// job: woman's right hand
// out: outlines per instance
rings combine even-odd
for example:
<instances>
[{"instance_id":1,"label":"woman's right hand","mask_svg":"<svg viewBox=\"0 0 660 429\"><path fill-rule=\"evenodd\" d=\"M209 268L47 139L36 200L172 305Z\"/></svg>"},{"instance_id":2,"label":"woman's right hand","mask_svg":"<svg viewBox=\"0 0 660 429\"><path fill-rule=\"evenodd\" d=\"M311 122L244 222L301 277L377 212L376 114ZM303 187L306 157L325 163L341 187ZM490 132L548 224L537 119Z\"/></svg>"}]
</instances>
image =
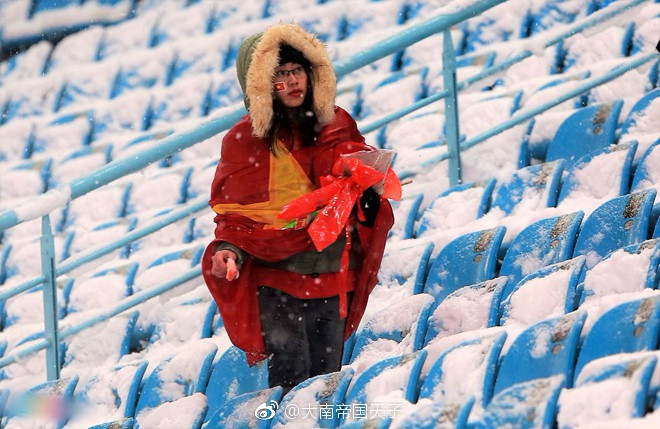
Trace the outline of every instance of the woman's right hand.
<instances>
[{"instance_id":1,"label":"woman's right hand","mask_svg":"<svg viewBox=\"0 0 660 429\"><path fill-rule=\"evenodd\" d=\"M212 274L220 278L225 278L230 281L238 278L239 272L236 262L237 256L232 250L220 250L215 253L212 258Z\"/></svg>"}]
</instances>

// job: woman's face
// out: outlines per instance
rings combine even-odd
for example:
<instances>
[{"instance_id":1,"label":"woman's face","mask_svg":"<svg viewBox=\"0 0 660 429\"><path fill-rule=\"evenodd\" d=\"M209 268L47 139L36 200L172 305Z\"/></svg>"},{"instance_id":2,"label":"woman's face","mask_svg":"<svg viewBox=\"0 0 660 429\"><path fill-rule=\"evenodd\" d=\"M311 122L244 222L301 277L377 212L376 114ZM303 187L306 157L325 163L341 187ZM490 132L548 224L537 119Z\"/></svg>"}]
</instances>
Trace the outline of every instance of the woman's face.
<instances>
[{"instance_id":1,"label":"woman's face","mask_svg":"<svg viewBox=\"0 0 660 429\"><path fill-rule=\"evenodd\" d=\"M299 107L303 104L307 90L307 82L308 78L304 69L300 64L289 62L280 66L275 69L274 86L275 95L280 102L287 108Z\"/></svg>"}]
</instances>

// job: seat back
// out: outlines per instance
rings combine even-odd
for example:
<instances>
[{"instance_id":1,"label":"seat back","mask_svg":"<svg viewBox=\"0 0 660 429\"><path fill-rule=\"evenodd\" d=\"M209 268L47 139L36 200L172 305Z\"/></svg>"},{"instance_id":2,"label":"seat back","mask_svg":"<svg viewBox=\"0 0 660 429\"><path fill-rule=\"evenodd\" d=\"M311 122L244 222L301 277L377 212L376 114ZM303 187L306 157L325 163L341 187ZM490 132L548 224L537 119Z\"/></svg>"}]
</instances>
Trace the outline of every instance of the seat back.
<instances>
[{"instance_id":1,"label":"seat back","mask_svg":"<svg viewBox=\"0 0 660 429\"><path fill-rule=\"evenodd\" d=\"M427 294L416 294L385 308L370 318L363 328L356 333L355 344L353 349L351 362L356 361L363 352L373 356L374 351L379 350L380 340L385 340L385 351L392 351L392 341L400 345L405 341L408 345L405 350L398 350L397 354L406 354L422 348L429 314L434 301L433 297ZM399 315L396 319L391 318L393 314Z\"/></svg>"},{"instance_id":2,"label":"seat back","mask_svg":"<svg viewBox=\"0 0 660 429\"><path fill-rule=\"evenodd\" d=\"M512 385L495 395L487 407L481 419L474 426L480 429L504 427L512 427L524 429L540 428L550 428L555 426L558 400L564 386L564 375L560 374L548 377L529 380Z\"/></svg>"},{"instance_id":3,"label":"seat back","mask_svg":"<svg viewBox=\"0 0 660 429\"><path fill-rule=\"evenodd\" d=\"M605 202L595 209L584 222L575 245L573 256L587 255L587 269L591 268L608 254L615 250L631 244L638 243L646 240L649 234L649 221L656 192L653 188L647 190L618 197ZM607 234L602 233L607 230Z\"/></svg>"},{"instance_id":4,"label":"seat back","mask_svg":"<svg viewBox=\"0 0 660 429\"><path fill-rule=\"evenodd\" d=\"M251 367L248 364L244 352L236 347L232 345L223 353L215 364L211 373L206 391L209 402L209 410L206 421L229 400L237 396L250 392L261 390L268 388L268 372L267 361L261 361Z\"/></svg>"},{"instance_id":5,"label":"seat back","mask_svg":"<svg viewBox=\"0 0 660 429\"><path fill-rule=\"evenodd\" d=\"M213 413L207 412L207 424L203 427L210 428L249 428L266 429L271 426L271 420L275 415L276 411L279 407L279 403L282 397L282 387L276 385L276 387L245 393L235 397L227 402Z\"/></svg>"},{"instance_id":6,"label":"seat back","mask_svg":"<svg viewBox=\"0 0 660 429\"><path fill-rule=\"evenodd\" d=\"M435 339L446 337L460 333L496 326L499 319L499 308L501 296L507 281L507 277L497 277L497 278L472 285L465 286L448 295L435 309L428 319L424 345L428 344Z\"/></svg>"},{"instance_id":7,"label":"seat back","mask_svg":"<svg viewBox=\"0 0 660 429\"><path fill-rule=\"evenodd\" d=\"M632 164L637 147L637 142L629 142L596 149L578 159L564 180L558 200L558 207L562 208L570 204L584 204L585 199L600 201L616 196L627 194L629 190ZM594 180L595 176L600 180Z\"/></svg>"},{"instance_id":8,"label":"seat back","mask_svg":"<svg viewBox=\"0 0 660 429\"><path fill-rule=\"evenodd\" d=\"M444 230L463 225L484 215L489 209L492 193L496 183L496 179L492 178L486 180L462 184L453 187L443 192L422 212L416 237L421 237L436 230ZM459 203L462 209L459 217L453 208Z\"/></svg>"},{"instance_id":9,"label":"seat back","mask_svg":"<svg viewBox=\"0 0 660 429\"><path fill-rule=\"evenodd\" d=\"M494 196L491 210L497 208L507 215L511 215L516 211L522 209L532 210L556 206L561 178L564 168L564 161L560 160L534 165L517 170L505 181L499 184Z\"/></svg>"},{"instance_id":10,"label":"seat back","mask_svg":"<svg viewBox=\"0 0 660 429\"><path fill-rule=\"evenodd\" d=\"M523 229L512 241L503 259L499 274L509 278L502 298L505 299L513 290L519 281L528 275L543 267L561 262L571 258L584 214L581 210L573 213L548 218L535 222Z\"/></svg>"},{"instance_id":11,"label":"seat back","mask_svg":"<svg viewBox=\"0 0 660 429\"><path fill-rule=\"evenodd\" d=\"M295 425L303 425L311 427L333 428L338 426L338 415L339 408L343 403L347 390L355 371L350 367L340 371L309 378L293 388L283 399L276 412L271 424L272 428L284 427L288 424ZM309 414L305 413L295 416L290 415L286 410L293 407L302 410L309 410Z\"/></svg>"},{"instance_id":12,"label":"seat back","mask_svg":"<svg viewBox=\"0 0 660 429\"><path fill-rule=\"evenodd\" d=\"M481 282L495 277L495 271L497 260L497 254L505 234L506 228L502 226L494 228L465 234L452 241L440 251L432 265L425 284L424 292L434 296L436 306L440 303L451 293L464 286Z\"/></svg>"},{"instance_id":13,"label":"seat back","mask_svg":"<svg viewBox=\"0 0 660 429\"><path fill-rule=\"evenodd\" d=\"M660 157L660 138L658 138L643 154L635 170L631 186L631 192L641 191L641 190L652 187L658 189L658 183L660 180L660 170L656 166ZM660 95L660 88L658 92Z\"/></svg>"},{"instance_id":14,"label":"seat back","mask_svg":"<svg viewBox=\"0 0 660 429\"><path fill-rule=\"evenodd\" d=\"M557 375L564 375L567 381L573 381L573 372L579 337L587 314L581 310L558 317L546 319L530 326L517 336L501 360L500 366L495 385L495 395L514 384L528 381L539 378L545 378Z\"/></svg>"},{"instance_id":15,"label":"seat back","mask_svg":"<svg viewBox=\"0 0 660 429\"><path fill-rule=\"evenodd\" d=\"M466 400L471 396L475 398L475 405L481 409L489 403L492 397L498 359L506 338L506 332L500 332L496 335L483 337L476 339L464 341L450 348L439 356L427 373L420 390L419 398L428 398L436 402L444 402L459 403ZM456 365L457 361L464 364Z\"/></svg>"},{"instance_id":16,"label":"seat back","mask_svg":"<svg viewBox=\"0 0 660 429\"><path fill-rule=\"evenodd\" d=\"M620 353L627 353L645 350L654 350L658 348L660 325L660 296L656 295L651 297L638 299L618 304L604 313L596 320L584 339L578 357L575 368L575 376L579 377L582 369L586 364L598 358Z\"/></svg>"},{"instance_id":17,"label":"seat back","mask_svg":"<svg viewBox=\"0 0 660 429\"><path fill-rule=\"evenodd\" d=\"M515 325L530 325L550 317L557 317L574 311L577 306L577 287L585 262L585 257L581 256L573 259L544 267L527 276L514 286L510 294L502 300L500 307L501 314L499 322L499 326Z\"/></svg>"},{"instance_id":18,"label":"seat back","mask_svg":"<svg viewBox=\"0 0 660 429\"><path fill-rule=\"evenodd\" d=\"M548 148L546 156L546 162L564 159L566 169L571 169L577 160L583 156L598 149L607 147L615 142L615 133L623 102L619 100L613 103L591 106L579 109L562 122Z\"/></svg>"}]
</instances>

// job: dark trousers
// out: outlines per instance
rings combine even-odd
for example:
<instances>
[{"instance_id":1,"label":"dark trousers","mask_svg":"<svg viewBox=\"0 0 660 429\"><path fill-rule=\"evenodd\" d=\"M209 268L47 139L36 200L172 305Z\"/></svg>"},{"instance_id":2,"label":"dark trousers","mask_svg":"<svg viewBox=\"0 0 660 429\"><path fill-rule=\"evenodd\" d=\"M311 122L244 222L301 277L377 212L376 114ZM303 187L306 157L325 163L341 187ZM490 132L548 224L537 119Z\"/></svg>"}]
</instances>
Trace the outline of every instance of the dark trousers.
<instances>
[{"instance_id":1,"label":"dark trousers","mask_svg":"<svg viewBox=\"0 0 660 429\"><path fill-rule=\"evenodd\" d=\"M266 352L269 356L269 387L282 386L285 393L304 380L317 375L338 371L341 367L343 348L343 336L346 319L339 319L339 297L315 299L299 299L273 288L259 287L258 292L262 329Z\"/></svg>"}]
</instances>

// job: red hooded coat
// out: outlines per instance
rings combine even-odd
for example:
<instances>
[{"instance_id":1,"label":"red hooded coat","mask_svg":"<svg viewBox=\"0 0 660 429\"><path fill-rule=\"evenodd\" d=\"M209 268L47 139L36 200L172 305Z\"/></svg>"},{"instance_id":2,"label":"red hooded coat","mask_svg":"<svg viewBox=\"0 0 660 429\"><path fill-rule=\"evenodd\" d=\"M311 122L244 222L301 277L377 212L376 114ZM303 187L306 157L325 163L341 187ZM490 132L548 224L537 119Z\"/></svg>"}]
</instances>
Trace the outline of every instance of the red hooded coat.
<instances>
[{"instance_id":1,"label":"red hooded coat","mask_svg":"<svg viewBox=\"0 0 660 429\"><path fill-rule=\"evenodd\" d=\"M263 220L250 214L245 208L256 207L263 209L273 202L273 186L272 155L265 140L253 136L250 116L246 115L223 139L221 156L212 185L210 204L217 211L215 237L206 250L202 260L203 276L218 307L228 334L234 345L244 350L251 365L266 358L262 334L256 287L265 285L281 289L300 298L317 298L337 295L338 289L331 286L338 281L339 273L321 274L318 279L254 264L254 258L274 262L298 253L315 249L306 227L282 229L271 227ZM317 145L310 147L299 147L299 135L282 132L277 136L281 142L294 148L290 153L315 189L319 184L319 178L329 174L340 154L372 149L365 142L353 119L343 109L336 107L334 120L323 127L318 136ZM344 335L345 340L355 331L364 312L369 295L375 285L388 233L393 224L393 214L389 202L383 198L374 226L369 228L356 223L360 244L364 251L363 260L347 288L354 291ZM239 278L231 282L213 275L211 258L220 242L232 243L249 254L241 268ZM320 289L317 284L326 285Z\"/></svg>"}]
</instances>

